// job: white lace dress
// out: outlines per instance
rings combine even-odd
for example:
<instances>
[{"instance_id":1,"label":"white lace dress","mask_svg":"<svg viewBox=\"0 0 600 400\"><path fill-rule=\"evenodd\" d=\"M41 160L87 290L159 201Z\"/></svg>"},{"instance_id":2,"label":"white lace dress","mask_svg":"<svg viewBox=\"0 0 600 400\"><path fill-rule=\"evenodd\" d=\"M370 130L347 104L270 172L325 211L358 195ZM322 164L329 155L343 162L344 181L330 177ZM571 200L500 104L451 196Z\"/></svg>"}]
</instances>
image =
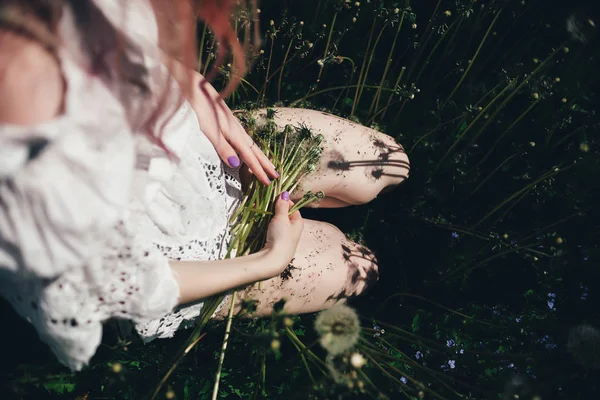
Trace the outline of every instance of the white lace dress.
<instances>
[{"instance_id":1,"label":"white lace dress","mask_svg":"<svg viewBox=\"0 0 600 400\"><path fill-rule=\"evenodd\" d=\"M133 320L142 338L170 337L183 324L200 314L202 302L176 310L179 294L178 284L168 264L168 260L207 260L224 258L230 237L229 218L241 198L241 188L235 171L226 171L213 147L201 131L195 113L185 102L165 129L164 142L181 160L175 164L160 150L132 131L134 110L125 110L112 90L98 78L85 74L67 51L61 51L60 58L67 85L64 114L50 122L28 127L0 124L0 294L8 299L18 313L34 325L43 341L48 344L61 362L73 370L78 370L88 363L100 343L103 322L114 317ZM156 48L157 30L151 9L144 1L133 1L124 21L119 0L94 0L107 17L137 43L149 42ZM61 35L73 34L73 24L68 12L61 23ZM152 57L143 61L152 73L166 73Z\"/></svg>"}]
</instances>

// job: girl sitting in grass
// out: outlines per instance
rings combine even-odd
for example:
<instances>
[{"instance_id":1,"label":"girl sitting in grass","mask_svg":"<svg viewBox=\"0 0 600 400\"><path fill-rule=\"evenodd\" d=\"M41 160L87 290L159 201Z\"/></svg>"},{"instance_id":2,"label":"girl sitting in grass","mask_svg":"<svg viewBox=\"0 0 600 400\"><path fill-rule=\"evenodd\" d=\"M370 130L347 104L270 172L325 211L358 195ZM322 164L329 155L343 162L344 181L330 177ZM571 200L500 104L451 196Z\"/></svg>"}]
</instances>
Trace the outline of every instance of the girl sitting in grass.
<instances>
[{"instance_id":1,"label":"girl sitting in grass","mask_svg":"<svg viewBox=\"0 0 600 400\"><path fill-rule=\"evenodd\" d=\"M263 250L235 258L224 259L231 236L229 218L235 210L250 179L257 179L267 186L279 176L274 166L243 128L221 98L233 90L239 78L232 79L222 95L189 66L194 65L196 14L210 27L222 47L235 54L237 76L244 74L244 50L229 22L232 1L208 1L116 0L0 0L0 292L22 317L30 321L61 362L75 371L87 364L101 341L102 323L111 318L131 319L144 340L169 336L198 316L205 298L237 288L241 298L257 301L255 316L269 315L275 302L286 297L285 313L315 312L365 292L378 278L376 261L370 250L346 239L336 227L317 221L303 220L298 211L288 215L291 206L308 191L326 193L314 207L341 207L367 203L384 189L400 184L409 174L408 160L401 146L390 137L339 118L312 110L276 109L275 124L303 124L325 138L319 167L292 193L280 193ZM288 280L279 276L293 260L293 270ZM219 308L214 317L226 315L226 307ZM240 179L240 167L252 172Z\"/></svg>"}]
</instances>

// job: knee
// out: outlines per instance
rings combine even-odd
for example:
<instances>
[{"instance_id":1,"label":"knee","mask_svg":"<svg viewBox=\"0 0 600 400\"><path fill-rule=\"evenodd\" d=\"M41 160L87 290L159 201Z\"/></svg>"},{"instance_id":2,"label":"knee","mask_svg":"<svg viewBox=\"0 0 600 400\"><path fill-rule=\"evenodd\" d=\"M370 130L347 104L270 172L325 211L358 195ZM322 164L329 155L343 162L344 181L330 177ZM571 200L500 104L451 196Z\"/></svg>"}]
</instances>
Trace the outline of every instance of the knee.
<instances>
[{"instance_id":1,"label":"knee","mask_svg":"<svg viewBox=\"0 0 600 400\"><path fill-rule=\"evenodd\" d=\"M395 139L383 133L379 133L373 140L374 146L378 149L381 162L381 169L373 174L380 174L381 179L382 191L392 188L398 185L408 178L410 173L410 161L402 145L398 143Z\"/></svg>"},{"instance_id":2,"label":"knee","mask_svg":"<svg viewBox=\"0 0 600 400\"><path fill-rule=\"evenodd\" d=\"M353 297L361 295L370 290L379 280L379 271L376 257L371 250L364 246L359 245L355 243L349 243L342 246L344 260L348 269L347 278L345 285L345 293L347 297Z\"/></svg>"}]
</instances>

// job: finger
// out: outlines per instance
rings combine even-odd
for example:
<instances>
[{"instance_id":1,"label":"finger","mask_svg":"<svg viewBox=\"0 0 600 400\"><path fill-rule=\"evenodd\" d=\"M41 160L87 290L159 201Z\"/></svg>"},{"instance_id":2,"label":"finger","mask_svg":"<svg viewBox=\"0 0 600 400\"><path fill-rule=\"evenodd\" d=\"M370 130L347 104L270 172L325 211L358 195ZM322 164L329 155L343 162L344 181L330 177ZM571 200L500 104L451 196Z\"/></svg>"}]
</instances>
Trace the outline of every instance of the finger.
<instances>
[{"instance_id":1,"label":"finger","mask_svg":"<svg viewBox=\"0 0 600 400\"><path fill-rule=\"evenodd\" d=\"M271 182L269 178L263 168L256 156L252 150L248 145L241 144L240 146L236 146L243 160L247 165L248 167L257 178L261 182L266 185L269 185Z\"/></svg>"},{"instance_id":2,"label":"finger","mask_svg":"<svg viewBox=\"0 0 600 400\"><path fill-rule=\"evenodd\" d=\"M274 179L278 178L280 176L275 167L271 161L264 153L257 144L251 147L254 153L262 167L265 172Z\"/></svg>"},{"instance_id":3,"label":"finger","mask_svg":"<svg viewBox=\"0 0 600 400\"><path fill-rule=\"evenodd\" d=\"M249 144L248 145L254 154L263 170L269 176L274 179L278 178L279 174L276 169L273 163L264 153L260 147L245 130L239 121L235 117L234 122L237 131L237 135L244 140L244 142Z\"/></svg>"},{"instance_id":4,"label":"finger","mask_svg":"<svg viewBox=\"0 0 600 400\"><path fill-rule=\"evenodd\" d=\"M289 213L290 207L289 192L285 191L285 192L281 193L275 205L275 217L287 217L288 213Z\"/></svg>"},{"instance_id":5,"label":"finger","mask_svg":"<svg viewBox=\"0 0 600 400\"><path fill-rule=\"evenodd\" d=\"M292 224L299 223L301 223L303 220L301 214L299 210L297 210L295 211L289 215L289 219Z\"/></svg>"},{"instance_id":6,"label":"finger","mask_svg":"<svg viewBox=\"0 0 600 400\"><path fill-rule=\"evenodd\" d=\"M230 167L234 168L238 168L241 163L239 158L232 146L225 140L219 140L216 146L213 144L222 161Z\"/></svg>"}]
</instances>

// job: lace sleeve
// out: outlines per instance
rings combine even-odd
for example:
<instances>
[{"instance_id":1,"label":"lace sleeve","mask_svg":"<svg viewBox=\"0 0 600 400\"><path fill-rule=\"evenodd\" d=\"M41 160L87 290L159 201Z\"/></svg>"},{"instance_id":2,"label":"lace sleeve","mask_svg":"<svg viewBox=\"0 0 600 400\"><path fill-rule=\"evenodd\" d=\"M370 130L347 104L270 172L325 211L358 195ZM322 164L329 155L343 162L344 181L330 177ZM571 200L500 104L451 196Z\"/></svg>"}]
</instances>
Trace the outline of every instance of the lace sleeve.
<instances>
[{"instance_id":1,"label":"lace sleeve","mask_svg":"<svg viewBox=\"0 0 600 400\"><path fill-rule=\"evenodd\" d=\"M41 338L53 351L61 363L73 370L79 370L88 363L100 344L103 322L111 318L122 318L141 323L162 318L178 304L179 287L166 258L151 241L145 240L130 218L117 224L105 242L103 255L92 259L82 268L69 270L53 281L35 280L16 280L8 276L6 294L8 299L19 314L33 324Z\"/></svg>"}]
</instances>

